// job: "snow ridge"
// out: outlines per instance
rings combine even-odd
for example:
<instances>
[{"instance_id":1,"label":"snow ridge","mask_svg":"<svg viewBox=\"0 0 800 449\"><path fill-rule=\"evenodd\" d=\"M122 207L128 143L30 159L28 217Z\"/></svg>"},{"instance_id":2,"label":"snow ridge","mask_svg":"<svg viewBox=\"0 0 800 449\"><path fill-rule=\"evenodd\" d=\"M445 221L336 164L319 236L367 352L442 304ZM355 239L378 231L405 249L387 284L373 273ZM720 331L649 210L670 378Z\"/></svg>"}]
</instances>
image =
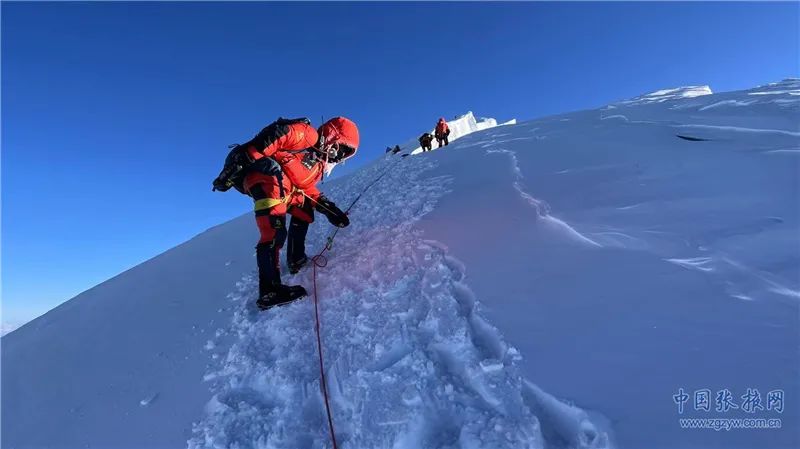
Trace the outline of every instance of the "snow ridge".
<instances>
[{"instance_id":1,"label":"snow ridge","mask_svg":"<svg viewBox=\"0 0 800 449\"><path fill-rule=\"evenodd\" d=\"M560 447L546 440L568 441L572 447L609 447L608 437L593 426L584 412L548 398L524 380L518 365L521 354L504 342L498 331L481 317L475 296L465 283L465 266L447 253L447 248L435 241L425 240L412 224L433 209L439 197L448 192L448 177L422 178L421 174L435 167L426 157L404 159L402 168L392 169L351 212L359 218L337 238L327 266L319 274L323 342L334 420L341 448L527 448ZM236 338L223 362L206 377L214 382L213 393L203 420L196 424L189 448L315 448L330 447L321 396L314 340L311 301L304 301L264 314L253 308L257 280L248 274L229 298L238 304L231 330L223 333ZM355 192L390 163L383 162L356 174L351 181ZM544 429L532 410L551 410L547 415L558 417ZM317 224L309 242L323 241L328 227ZM308 269L289 282L309 283ZM399 196L391 186L406 185L409 190ZM342 191L330 193L333 198L346 197Z\"/></svg>"},{"instance_id":2,"label":"snow ridge","mask_svg":"<svg viewBox=\"0 0 800 449\"><path fill-rule=\"evenodd\" d=\"M404 158L391 155L346 177L325 184L323 190L343 207L390 165L397 163L352 210L353 224L340 232L319 279L324 351L340 448L568 448L631 447L775 448L800 447L800 437L791 425L765 432L696 433L680 429L671 397L679 386L730 387L737 395L751 387L784 390L788 398L800 395L797 334L800 305L797 171L800 152L800 80L787 80L756 88L663 102L580 111L471 134L440 151ZM307 300L266 314L255 311L255 276L252 244L258 235L249 213L216 227L84 293L2 338L3 398L2 447L175 448L252 448L318 449L331 447L319 386L312 303ZM316 253L332 229L321 216L309 234L309 254ZM789 406L780 417L784 423L799 422L797 409ZM285 281L310 286L309 271ZM71 376L51 375L67 368Z\"/></svg>"},{"instance_id":3,"label":"snow ridge","mask_svg":"<svg viewBox=\"0 0 800 449\"><path fill-rule=\"evenodd\" d=\"M529 205L535 209L538 216L541 221L550 227L559 231L577 242L591 246L600 247L601 245L588 237L582 234L565 222L555 217L550 214L550 207L545 201L537 199L523 189L523 184L524 177L520 168L515 151L499 148L486 150L487 154L497 153L509 156L512 164L512 169L516 179L513 184L514 188L519 194Z\"/></svg>"},{"instance_id":4,"label":"snow ridge","mask_svg":"<svg viewBox=\"0 0 800 449\"><path fill-rule=\"evenodd\" d=\"M666 101L697 97L699 96L710 95L713 93L708 85L703 85L699 86L689 86L660 90L616 103L618 105L642 105L656 103L661 103Z\"/></svg>"}]
</instances>

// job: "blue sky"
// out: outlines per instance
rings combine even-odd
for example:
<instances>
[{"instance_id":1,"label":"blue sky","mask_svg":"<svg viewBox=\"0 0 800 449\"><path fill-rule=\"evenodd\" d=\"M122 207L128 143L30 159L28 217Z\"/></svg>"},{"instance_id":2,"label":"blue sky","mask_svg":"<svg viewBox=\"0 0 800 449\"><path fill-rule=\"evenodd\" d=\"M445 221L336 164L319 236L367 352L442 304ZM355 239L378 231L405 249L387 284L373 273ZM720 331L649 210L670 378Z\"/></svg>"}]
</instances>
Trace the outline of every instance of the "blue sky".
<instances>
[{"instance_id":1,"label":"blue sky","mask_svg":"<svg viewBox=\"0 0 800 449\"><path fill-rule=\"evenodd\" d=\"M351 171L383 153L385 147L408 139L431 127L439 116L451 117L469 110L500 119L526 119L591 107L667 87L709 83L715 91L734 90L798 75L798 4L694 3L360 3L2 3L2 270L3 322L24 323L76 294L211 227L250 210L250 201L234 192L212 194L209 184L218 171L228 143L244 140L277 116L307 116L318 122L320 116L347 115L361 127L362 149L343 171Z\"/></svg>"}]
</instances>

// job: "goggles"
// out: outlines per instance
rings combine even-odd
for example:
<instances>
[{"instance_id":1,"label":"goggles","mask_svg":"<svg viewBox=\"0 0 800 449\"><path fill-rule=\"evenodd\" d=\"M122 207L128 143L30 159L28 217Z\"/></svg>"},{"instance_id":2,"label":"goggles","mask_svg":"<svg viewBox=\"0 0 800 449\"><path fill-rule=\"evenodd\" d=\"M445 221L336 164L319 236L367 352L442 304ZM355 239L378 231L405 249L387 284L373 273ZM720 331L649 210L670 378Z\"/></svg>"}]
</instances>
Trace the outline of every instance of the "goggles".
<instances>
[{"instance_id":1,"label":"goggles","mask_svg":"<svg viewBox=\"0 0 800 449\"><path fill-rule=\"evenodd\" d=\"M336 143L326 146L324 152L327 156L327 160L334 163L338 163L343 161L351 157L356 153L356 149L352 147L342 143Z\"/></svg>"}]
</instances>

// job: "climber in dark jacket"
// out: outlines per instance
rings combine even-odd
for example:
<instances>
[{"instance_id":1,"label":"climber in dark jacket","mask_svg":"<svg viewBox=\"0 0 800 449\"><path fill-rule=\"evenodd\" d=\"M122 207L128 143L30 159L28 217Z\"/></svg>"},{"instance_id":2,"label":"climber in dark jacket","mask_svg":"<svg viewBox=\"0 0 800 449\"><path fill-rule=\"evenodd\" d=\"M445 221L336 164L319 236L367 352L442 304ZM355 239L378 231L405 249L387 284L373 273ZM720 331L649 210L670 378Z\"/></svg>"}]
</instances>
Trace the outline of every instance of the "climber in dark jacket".
<instances>
[{"instance_id":1,"label":"climber in dark jacket","mask_svg":"<svg viewBox=\"0 0 800 449\"><path fill-rule=\"evenodd\" d=\"M432 141L433 143L434 136L429 133L424 133L418 139L423 152L431 151L432 149Z\"/></svg>"}]
</instances>

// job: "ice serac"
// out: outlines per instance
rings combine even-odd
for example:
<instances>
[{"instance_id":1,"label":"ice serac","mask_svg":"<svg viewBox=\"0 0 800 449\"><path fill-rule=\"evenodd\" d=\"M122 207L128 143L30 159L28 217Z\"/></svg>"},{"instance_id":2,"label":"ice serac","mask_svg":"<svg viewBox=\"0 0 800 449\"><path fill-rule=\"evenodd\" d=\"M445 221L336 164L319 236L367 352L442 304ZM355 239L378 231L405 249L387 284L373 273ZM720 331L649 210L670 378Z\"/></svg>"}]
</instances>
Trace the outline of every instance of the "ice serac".
<instances>
[{"instance_id":1,"label":"ice serac","mask_svg":"<svg viewBox=\"0 0 800 449\"><path fill-rule=\"evenodd\" d=\"M450 122L458 136L445 150L402 158L389 154L346 178L331 180L323 189L335 202L346 205L377 177L385 173L350 212L352 225L340 231L318 277L322 337L335 425L340 448L629 448L780 449L800 447L798 407L750 414L740 409L718 417L780 418L782 429L720 432L680 429L678 411L672 396L680 389L730 389L738 400L748 389L783 390L787 399L800 396L797 331L800 326L800 231L798 176L800 165L798 80L787 80L747 90L692 96L674 92L669 100L626 103L504 126L468 114ZM256 310L253 248L257 235L250 213L213 229L85 293L2 338L2 448L237 448L331 448L320 386L311 301L303 301L263 314ZM308 253L319 251L332 229L320 219L310 229ZM311 288L310 270L286 279Z\"/></svg>"}]
</instances>

